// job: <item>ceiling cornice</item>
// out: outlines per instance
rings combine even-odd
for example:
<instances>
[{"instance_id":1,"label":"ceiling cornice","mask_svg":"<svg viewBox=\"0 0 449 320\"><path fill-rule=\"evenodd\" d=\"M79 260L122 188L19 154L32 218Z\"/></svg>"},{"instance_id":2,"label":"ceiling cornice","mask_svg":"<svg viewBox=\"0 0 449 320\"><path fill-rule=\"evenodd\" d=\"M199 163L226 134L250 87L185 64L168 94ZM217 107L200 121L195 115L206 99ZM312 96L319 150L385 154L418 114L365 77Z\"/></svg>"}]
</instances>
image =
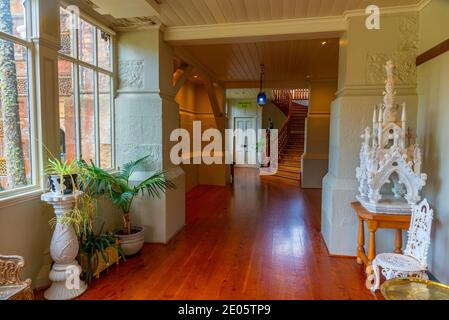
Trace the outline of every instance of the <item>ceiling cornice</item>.
<instances>
[{"instance_id":1,"label":"ceiling cornice","mask_svg":"<svg viewBox=\"0 0 449 320\"><path fill-rule=\"evenodd\" d=\"M294 40L328 37L337 37L347 30L348 20L353 17L362 16L366 16L366 10L347 10L343 15L339 16L318 17L294 19L271 20L252 22L247 22L216 24L183 26L166 27L164 33L164 40L174 45L182 45L187 43L191 45L227 43L232 43L246 41L266 41L273 37L280 37L284 40ZM422 0L415 5L384 7L381 8L381 14L393 14L409 12L419 12L432 1L430 0Z\"/></svg>"},{"instance_id":2,"label":"ceiling cornice","mask_svg":"<svg viewBox=\"0 0 449 320\"><path fill-rule=\"evenodd\" d=\"M214 40L220 43L232 41L236 42L238 38L252 41L265 40L269 37L289 36L294 36L295 40L304 39L305 35L316 34L333 37L339 32L344 32L347 28L347 22L344 17L323 17L319 18L289 19L252 22L245 22L220 24L168 27L164 31L166 41L176 45L184 44L187 42L191 45L209 43Z\"/></svg>"},{"instance_id":3,"label":"ceiling cornice","mask_svg":"<svg viewBox=\"0 0 449 320\"><path fill-rule=\"evenodd\" d=\"M418 4L412 5L399 6L383 7L380 8L381 12L381 14L392 14L412 12L418 12L420 11L432 1L430 0L420 0ZM343 16L346 20L352 17L362 16L366 16L366 11L362 9L358 10L349 10L344 13Z\"/></svg>"}]
</instances>

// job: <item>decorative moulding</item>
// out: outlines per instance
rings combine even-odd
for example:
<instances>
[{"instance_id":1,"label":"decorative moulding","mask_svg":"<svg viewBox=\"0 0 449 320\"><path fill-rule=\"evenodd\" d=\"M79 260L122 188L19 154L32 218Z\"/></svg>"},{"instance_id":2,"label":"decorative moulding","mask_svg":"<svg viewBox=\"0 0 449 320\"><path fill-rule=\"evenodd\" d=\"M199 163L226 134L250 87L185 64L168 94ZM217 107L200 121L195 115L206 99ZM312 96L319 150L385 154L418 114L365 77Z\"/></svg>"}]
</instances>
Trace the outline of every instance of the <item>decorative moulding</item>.
<instances>
[{"instance_id":1,"label":"decorative moulding","mask_svg":"<svg viewBox=\"0 0 449 320\"><path fill-rule=\"evenodd\" d=\"M131 89L138 90L144 88L144 61L140 60L123 60L119 62L119 79L120 87L119 85L120 90L133 90Z\"/></svg>"},{"instance_id":2,"label":"decorative moulding","mask_svg":"<svg viewBox=\"0 0 449 320\"><path fill-rule=\"evenodd\" d=\"M394 71L393 69L396 84L413 84L417 83L417 77L416 58L418 54L418 49L419 39L418 35L419 27L419 21L417 13L409 13L402 18L399 24L399 42L397 50L393 53L367 53L366 78L367 84L380 84L384 82L384 65L391 59L395 66Z\"/></svg>"},{"instance_id":3,"label":"decorative moulding","mask_svg":"<svg viewBox=\"0 0 449 320\"><path fill-rule=\"evenodd\" d=\"M356 177L359 183L359 194L357 198L366 209L373 212L380 212L396 214L410 213L412 205L417 204L421 199L420 192L426 184L427 176L421 172L422 160L422 153L418 144L410 144L411 136L408 131L406 106L405 102L400 106L395 103L395 90L394 63L390 60L386 65L387 78L384 95L384 103L375 107L373 118L373 128L367 127L362 136L363 141L360 156L360 165L357 169ZM385 194L385 185L389 185L392 195Z\"/></svg>"}]
</instances>

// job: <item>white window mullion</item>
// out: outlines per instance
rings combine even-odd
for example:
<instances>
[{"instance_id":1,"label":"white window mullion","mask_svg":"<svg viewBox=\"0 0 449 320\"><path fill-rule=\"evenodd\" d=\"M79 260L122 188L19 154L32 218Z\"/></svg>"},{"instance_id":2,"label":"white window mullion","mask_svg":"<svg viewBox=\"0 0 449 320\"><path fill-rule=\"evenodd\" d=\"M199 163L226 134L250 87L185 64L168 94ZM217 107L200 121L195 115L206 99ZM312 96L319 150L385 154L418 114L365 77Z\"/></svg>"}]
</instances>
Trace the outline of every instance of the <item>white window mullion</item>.
<instances>
[{"instance_id":1,"label":"white window mullion","mask_svg":"<svg viewBox=\"0 0 449 320\"><path fill-rule=\"evenodd\" d=\"M94 111L95 135L95 155L96 163L99 167L100 165L100 130L99 109L99 97L100 93L99 86L99 73L95 71L94 84L94 107L95 113Z\"/></svg>"},{"instance_id":2,"label":"white window mullion","mask_svg":"<svg viewBox=\"0 0 449 320\"><path fill-rule=\"evenodd\" d=\"M40 172L44 171L42 166L41 168L41 154L38 152L43 148L39 142L42 141L41 136L38 132L39 123L37 119L40 119L39 112L37 108L35 82L34 80L36 76L35 48L33 46L27 49L27 63L28 95L27 99L28 105L29 118L30 146L30 161L32 185L44 186L42 181Z\"/></svg>"},{"instance_id":3,"label":"white window mullion","mask_svg":"<svg viewBox=\"0 0 449 320\"><path fill-rule=\"evenodd\" d=\"M111 165L113 169L117 169L116 152L116 129L115 122L116 124L115 113L115 91L117 78L115 72L115 45L116 45L115 41L115 37L111 34L110 43L110 68L113 74L110 74L111 80L110 84L111 84L110 92L111 106L110 105L111 111L111 150Z\"/></svg>"},{"instance_id":4,"label":"white window mullion","mask_svg":"<svg viewBox=\"0 0 449 320\"><path fill-rule=\"evenodd\" d=\"M101 168L100 160L101 162L100 155L100 124L99 113L100 97L99 72L94 70L94 107L95 113L94 111L95 135L95 154L96 164ZM93 47L94 62L95 66L98 66L98 50L97 31L97 27L93 27L94 31L93 42L94 42Z\"/></svg>"},{"instance_id":5,"label":"white window mullion","mask_svg":"<svg viewBox=\"0 0 449 320\"><path fill-rule=\"evenodd\" d=\"M81 159L82 155L81 142L81 130L80 126L81 122L81 105L80 82L80 70L79 65L73 63L73 67L74 101L75 125L75 134L76 156L77 159Z\"/></svg>"},{"instance_id":6,"label":"white window mullion","mask_svg":"<svg viewBox=\"0 0 449 320\"><path fill-rule=\"evenodd\" d=\"M75 134L76 142L75 140L76 148L76 158L81 160L82 156L82 152L81 143L82 142L81 135L81 104L80 81L80 66L76 62L79 56L79 31L78 26L80 25L78 17L74 16L73 25L73 53L75 60L73 63L73 75L74 91L75 125Z\"/></svg>"},{"instance_id":7,"label":"white window mullion","mask_svg":"<svg viewBox=\"0 0 449 320\"><path fill-rule=\"evenodd\" d=\"M115 128L115 99L114 95L115 81L114 77L110 77L111 81L110 82L110 110L111 114L110 119L111 141L111 166L114 170L116 167L116 145L115 140L116 142L115 135L116 135Z\"/></svg>"}]
</instances>

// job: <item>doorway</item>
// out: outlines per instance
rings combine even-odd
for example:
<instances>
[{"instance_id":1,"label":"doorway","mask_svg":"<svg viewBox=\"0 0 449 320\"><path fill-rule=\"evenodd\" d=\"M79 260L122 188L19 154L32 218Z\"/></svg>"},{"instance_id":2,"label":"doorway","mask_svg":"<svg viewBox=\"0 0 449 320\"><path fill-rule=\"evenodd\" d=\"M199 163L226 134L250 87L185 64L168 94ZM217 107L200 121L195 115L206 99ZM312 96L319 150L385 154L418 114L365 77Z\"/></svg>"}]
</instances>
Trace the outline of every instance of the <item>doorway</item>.
<instances>
[{"instance_id":1,"label":"doorway","mask_svg":"<svg viewBox=\"0 0 449 320\"><path fill-rule=\"evenodd\" d=\"M257 168L257 136L256 119L249 117L236 117L234 126L235 132L234 155L234 162L236 163L235 167L244 167Z\"/></svg>"}]
</instances>

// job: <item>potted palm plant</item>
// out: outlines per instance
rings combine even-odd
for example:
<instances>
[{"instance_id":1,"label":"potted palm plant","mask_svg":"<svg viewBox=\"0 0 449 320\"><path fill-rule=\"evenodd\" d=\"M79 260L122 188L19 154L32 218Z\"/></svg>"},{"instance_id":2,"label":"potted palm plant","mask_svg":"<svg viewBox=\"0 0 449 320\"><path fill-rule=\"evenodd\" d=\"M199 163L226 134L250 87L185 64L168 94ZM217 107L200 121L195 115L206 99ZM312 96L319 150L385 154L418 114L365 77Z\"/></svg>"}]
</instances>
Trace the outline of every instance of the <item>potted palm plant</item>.
<instances>
[{"instance_id":1,"label":"potted palm plant","mask_svg":"<svg viewBox=\"0 0 449 320\"><path fill-rule=\"evenodd\" d=\"M116 232L125 255L128 256L136 254L142 249L144 242L144 228L132 225L131 216L131 210L134 199L138 196L147 194L151 199L160 198L162 194L175 188L174 183L166 177L165 171L158 171L143 181L135 184L131 182L131 176L141 164L149 158L148 156L136 161L124 165L122 170L116 174L110 173L98 167L93 163L89 164L84 161L79 162L79 166L83 171L87 178L87 184L92 193L97 193L104 194L116 206L122 211L123 219L123 229Z\"/></svg>"}]
</instances>

